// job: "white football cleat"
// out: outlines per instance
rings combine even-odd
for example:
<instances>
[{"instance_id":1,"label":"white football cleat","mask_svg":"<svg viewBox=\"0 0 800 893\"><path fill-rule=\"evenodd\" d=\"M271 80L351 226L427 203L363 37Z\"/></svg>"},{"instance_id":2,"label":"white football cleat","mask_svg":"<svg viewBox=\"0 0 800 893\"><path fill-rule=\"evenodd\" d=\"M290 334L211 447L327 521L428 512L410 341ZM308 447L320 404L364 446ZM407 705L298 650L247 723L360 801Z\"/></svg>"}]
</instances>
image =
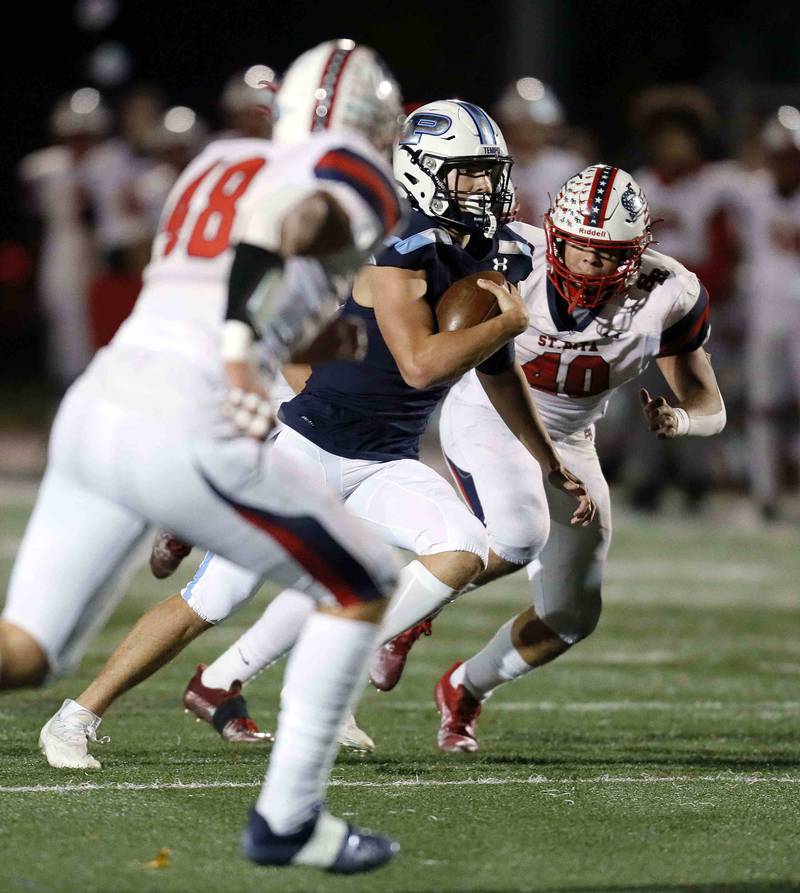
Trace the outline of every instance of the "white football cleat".
<instances>
[{"instance_id":1,"label":"white football cleat","mask_svg":"<svg viewBox=\"0 0 800 893\"><path fill-rule=\"evenodd\" d=\"M341 746L353 751L363 753L372 753L375 749L375 744L372 738L357 726L354 714L349 714L342 723L338 733L337 740Z\"/></svg>"},{"instance_id":2,"label":"white football cleat","mask_svg":"<svg viewBox=\"0 0 800 893\"><path fill-rule=\"evenodd\" d=\"M101 739L97 738L96 731L101 719L88 710L81 708L72 712L65 717L61 715L66 706L75 703L70 699L66 699L59 710L43 727L39 736L39 748L51 766L55 768L90 769L101 769L101 763L88 752L87 744L89 740L106 744L110 739L106 737Z\"/></svg>"}]
</instances>

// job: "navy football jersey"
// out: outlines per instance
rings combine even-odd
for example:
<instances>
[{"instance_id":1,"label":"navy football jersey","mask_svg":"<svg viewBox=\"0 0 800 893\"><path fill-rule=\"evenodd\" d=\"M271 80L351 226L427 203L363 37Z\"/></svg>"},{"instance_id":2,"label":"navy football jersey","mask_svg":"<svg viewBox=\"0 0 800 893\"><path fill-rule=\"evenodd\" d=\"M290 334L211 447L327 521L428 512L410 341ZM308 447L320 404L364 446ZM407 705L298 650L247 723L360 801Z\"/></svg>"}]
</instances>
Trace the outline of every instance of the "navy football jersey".
<instances>
[{"instance_id":1,"label":"navy football jersey","mask_svg":"<svg viewBox=\"0 0 800 893\"><path fill-rule=\"evenodd\" d=\"M367 355L362 362L338 361L315 367L303 391L281 408L280 419L323 449L342 457L385 461L403 458L419 458L419 440L434 410L454 382L443 383L424 389L415 389L406 384L380 332L373 309L359 305L351 294L341 312L362 318L368 335ZM466 247L461 247L437 221L415 210L401 234L390 238L374 261L377 265L425 271L428 286L425 299L433 310L448 286L469 274L483 270L499 270L514 284L528 276L532 267L532 250L526 239L504 226L490 239L472 237ZM514 364L513 340L477 368L490 374L498 374Z\"/></svg>"}]
</instances>

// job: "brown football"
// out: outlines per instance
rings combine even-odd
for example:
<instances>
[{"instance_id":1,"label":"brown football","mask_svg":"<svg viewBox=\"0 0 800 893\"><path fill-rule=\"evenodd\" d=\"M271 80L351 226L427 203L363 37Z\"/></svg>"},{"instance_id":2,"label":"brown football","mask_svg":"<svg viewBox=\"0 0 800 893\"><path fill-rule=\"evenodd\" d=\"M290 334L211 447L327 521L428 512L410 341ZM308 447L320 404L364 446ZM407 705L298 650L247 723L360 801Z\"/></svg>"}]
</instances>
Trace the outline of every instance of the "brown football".
<instances>
[{"instance_id":1,"label":"brown football","mask_svg":"<svg viewBox=\"0 0 800 893\"><path fill-rule=\"evenodd\" d=\"M477 279L488 279L502 286L506 281L504 275L497 271L480 271L469 275L452 284L440 298L436 308L436 313L439 330L451 332L469 328L500 314L500 309L493 294L477 285Z\"/></svg>"}]
</instances>

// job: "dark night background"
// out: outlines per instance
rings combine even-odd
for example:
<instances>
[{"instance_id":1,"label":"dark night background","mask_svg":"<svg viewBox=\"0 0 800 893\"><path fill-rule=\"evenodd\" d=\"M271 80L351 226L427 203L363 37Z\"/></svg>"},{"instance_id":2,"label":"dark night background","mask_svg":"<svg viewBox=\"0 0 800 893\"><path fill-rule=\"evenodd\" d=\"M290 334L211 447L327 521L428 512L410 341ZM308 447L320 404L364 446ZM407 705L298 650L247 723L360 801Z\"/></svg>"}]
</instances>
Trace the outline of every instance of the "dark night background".
<instances>
[{"instance_id":1,"label":"dark night background","mask_svg":"<svg viewBox=\"0 0 800 893\"><path fill-rule=\"evenodd\" d=\"M48 119L56 100L80 86L98 85L113 108L130 84L149 83L163 91L165 103L192 106L214 128L220 125L218 102L224 83L234 72L262 62L282 72L299 53L325 39L348 36L377 48L395 72L407 100L421 102L448 96L460 96L491 108L501 89L513 79L530 74L550 84L563 102L569 123L583 129L593 140L597 159L635 169L640 159L630 127L631 100L642 88L655 84L684 83L705 87L716 104L720 119L711 156L736 155L754 122L781 103L800 105L800 19L793 4L772 0L757 3L641 2L626 0L488 0L327 3L298 0L282 3L247 0L175 0L168 2L117 0L117 15L104 27L90 31L79 24L78 10L94 0L65 0L50 4L21 4L13 6L13 27L6 27L2 67L2 120L5 125L0 153L0 244L32 243L31 220L22 213L17 173L19 160L32 150L49 144ZM41 331L28 298L0 305L0 371L3 376L38 375ZM110 41L124 47L134 64L126 82L115 90L105 90L88 75L91 51Z\"/></svg>"},{"instance_id":2,"label":"dark night background","mask_svg":"<svg viewBox=\"0 0 800 893\"><path fill-rule=\"evenodd\" d=\"M21 222L16 207L15 166L21 155L47 142L46 118L57 97L86 82L85 61L92 49L105 40L118 41L130 50L134 61L133 79L153 82L162 88L169 102L190 105L213 122L219 90L233 71L261 61L282 71L298 53L326 38L348 36L376 47L392 66L408 99L424 100L456 94L489 106L505 82L526 73L550 82L564 101L570 122L594 130L605 159L626 161L626 126L630 97L642 87L657 82L691 82L709 87L723 111L722 140L735 138L737 117L751 104L753 90L781 101L796 94L792 84L800 84L800 19L794 4L769 0L758 3L655 2L550 0L468 0L456 3L409 0L402 2L328 3L293 0L283 3L242 0L178 2L122 2L117 18L102 31L83 31L75 21L74 3L15 5L13 30L7 30L4 60L2 175L0 199L4 208L0 238L15 237Z\"/></svg>"}]
</instances>

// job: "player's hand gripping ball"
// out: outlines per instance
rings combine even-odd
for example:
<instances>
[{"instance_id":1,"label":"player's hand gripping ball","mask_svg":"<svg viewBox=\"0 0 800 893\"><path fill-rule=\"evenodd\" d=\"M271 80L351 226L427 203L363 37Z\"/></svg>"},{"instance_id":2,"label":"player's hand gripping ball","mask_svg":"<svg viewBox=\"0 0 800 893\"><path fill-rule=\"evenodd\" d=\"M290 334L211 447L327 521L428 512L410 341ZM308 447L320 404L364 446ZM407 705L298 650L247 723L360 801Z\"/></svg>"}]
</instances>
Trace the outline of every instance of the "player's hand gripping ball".
<instances>
[{"instance_id":1,"label":"player's hand gripping ball","mask_svg":"<svg viewBox=\"0 0 800 893\"><path fill-rule=\"evenodd\" d=\"M492 293L476 284L479 279L491 280L501 286L507 283L504 275L497 271L480 271L469 275L452 284L440 298L436 308L436 314L439 330L443 332L453 332L472 327L499 315L501 311L496 298Z\"/></svg>"}]
</instances>

